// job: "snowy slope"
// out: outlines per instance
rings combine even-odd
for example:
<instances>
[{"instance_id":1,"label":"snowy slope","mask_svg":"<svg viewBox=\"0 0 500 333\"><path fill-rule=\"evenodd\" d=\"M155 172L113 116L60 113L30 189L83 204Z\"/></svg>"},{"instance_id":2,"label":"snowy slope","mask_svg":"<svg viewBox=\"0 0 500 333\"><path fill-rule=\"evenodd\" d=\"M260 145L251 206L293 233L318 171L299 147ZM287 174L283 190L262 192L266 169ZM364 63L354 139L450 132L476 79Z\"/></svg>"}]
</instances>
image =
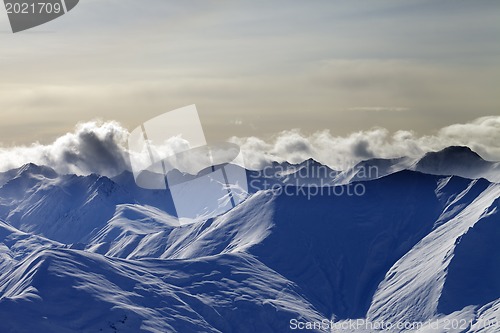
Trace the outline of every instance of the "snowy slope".
<instances>
[{"instance_id":1,"label":"snowy slope","mask_svg":"<svg viewBox=\"0 0 500 333\"><path fill-rule=\"evenodd\" d=\"M11 273L8 281L0 290L3 296L0 301L0 331L5 332L136 332L140 331L159 332L228 332L285 331L290 318L301 316L309 320L322 320L320 316L305 299L295 292L291 283L249 255L226 255L194 260L161 260L123 261L81 251L67 250L45 250L31 256Z\"/></svg>"},{"instance_id":2,"label":"snowy slope","mask_svg":"<svg viewBox=\"0 0 500 333\"><path fill-rule=\"evenodd\" d=\"M397 171L398 161L367 161L390 170L386 175L321 191L307 192L318 180L310 171L322 168L317 162L309 161L301 165L287 165L287 172L276 175L249 172L249 179L264 178L286 187L288 191L254 190L250 197L225 214L190 225L179 225L165 191L139 189L128 172L111 179L95 175L84 176L58 175L48 168L31 165L2 174L4 184L0 188L0 332L257 332L288 332L290 320L317 321L334 319L340 323L360 318L375 322L439 321L440 328L423 327L418 332L497 332L500 327L493 324L500 317L499 224L500 185L482 179L474 180L453 176L430 175L412 171ZM464 320L468 325L465 329L448 330L446 320ZM347 189L363 185L363 195L350 195ZM300 178L296 167L308 169L310 180ZM352 332L374 332L360 328ZM305 331L328 331L318 328Z\"/></svg>"},{"instance_id":3,"label":"snowy slope","mask_svg":"<svg viewBox=\"0 0 500 333\"><path fill-rule=\"evenodd\" d=\"M38 234L63 243L85 243L100 230L113 215L118 204L133 204L138 203L155 207L170 212L172 206L168 199L168 192L139 190L135 185L127 187L118 184L106 177L93 174L88 176L64 175L58 176L51 169L44 167L43 173L39 167L32 165L26 165L0 188L0 217L7 221L13 226L23 231Z\"/></svg>"},{"instance_id":4,"label":"snowy slope","mask_svg":"<svg viewBox=\"0 0 500 333\"><path fill-rule=\"evenodd\" d=\"M7 223L0 220L0 266L2 269L0 272L0 281L5 274L6 274L18 263L22 261L31 254L42 249L49 248L62 247L64 245L38 236L22 232L16 229Z\"/></svg>"},{"instance_id":5,"label":"snowy slope","mask_svg":"<svg viewBox=\"0 0 500 333\"><path fill-rule=\"evenodd\" d=\"M462 268L471 253L463 254L461 240L470 238L476 224L481 223L485 219L498 224L499 218L497 214L500 191L500 185L491 185L455 216L431 232L415 246L391 268L375 293L372 304L368 312L368 318L375 320L392 321L416 321L431 318L439 313L448 313L461 309L467 305L483 305L499 297L498 280L494 280L485 290L484 285L474 286L482 293L471 298L470 294L478 290L465 291L457 288L456 285L470 285L469 272L465 274L452 274L451 268L455 266ZM486 280L494 279L496 275L490 276L491 270L498 271L498 267L489 265L496 263L489 261L498 258L498 251L494 251L485 258L474 256L475 260L482 260L473 272L475 276L471 279ZM491 240L487 242L478 242L474 244L480 255L482 251L491 249ZM471 303L463 304L465 299ZM443 289L446 284L447 288Z\"/></svg>"},{"instance_id":6,"label":"snowy slope","mask_svg":"<svg viewBox=\"0 0 500 333\"><path fill-rule=\"evenodd\" d=\"M376 158L363 161L348 169L342 172L335 178L334 183L337 184L345 184L356 181L367 181L380 178L409 168L416 162L412 159L407 157L401 157L403 158L388 159Z\"/></svg>"}]
</instances>

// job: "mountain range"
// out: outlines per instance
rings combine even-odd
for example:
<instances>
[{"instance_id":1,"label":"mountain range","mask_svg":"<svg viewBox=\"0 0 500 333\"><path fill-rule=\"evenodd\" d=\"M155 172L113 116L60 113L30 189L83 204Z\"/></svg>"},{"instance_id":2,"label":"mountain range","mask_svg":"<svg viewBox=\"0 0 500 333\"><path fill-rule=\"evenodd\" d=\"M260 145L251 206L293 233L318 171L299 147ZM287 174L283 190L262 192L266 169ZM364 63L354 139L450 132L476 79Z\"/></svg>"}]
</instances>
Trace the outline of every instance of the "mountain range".
<instances>
[{"instance_id":1,"label":"mountain range","mask_svg":"<svg viewBox=\"0 0 500 333\"><path fill-rule=\"evenodd\" d=\"M273 163L263 170L246 170L249 185L247 198L225 214L186 225L179 225L169 190L149 190L138 187L129 171L111 178L94 174L83 176L58 174L49 167L30 164L0 174L0 332L290 332L332 332L334 325L358 323L341 332L500 332L500 252L497 244L500 236L500 163L486 161L467 147L450 147L441 151L429 153L417 160L407 158L366 160L347 170L334 170L311 159L299 164ZM353 194L348 191L354 185L363 190ZM180 175L188 180L194 176Z\"/></svg>"}]
</instances>

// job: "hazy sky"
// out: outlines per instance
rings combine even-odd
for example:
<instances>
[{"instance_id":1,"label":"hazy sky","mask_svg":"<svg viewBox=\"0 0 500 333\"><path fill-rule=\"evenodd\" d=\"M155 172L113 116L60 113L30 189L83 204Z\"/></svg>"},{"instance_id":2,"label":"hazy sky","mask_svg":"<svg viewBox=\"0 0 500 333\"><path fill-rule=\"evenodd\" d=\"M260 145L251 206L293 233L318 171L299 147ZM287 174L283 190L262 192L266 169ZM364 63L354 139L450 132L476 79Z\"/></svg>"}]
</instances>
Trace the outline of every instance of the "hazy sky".
<instances>
[{"instance_id":1,"label":"hazy sky","mask_svg":"<svg viewBox=\"0 0 500 333\"><path fill-rule=\"evenodd\" d=\"M100 118L106 120L114 119L131 129L153 116L185 105L197 104L208 139L224 139L230 136L268 136L284 129L301 128L305 133L329 128L335 136L380 125L392 131L400 129L426 134L451 124L470 121L482 116L500 114L500 1L494 0L293 1L251 1L81 0L79 5L68 14L48 24L17 34L11 34L5 9L0 8L0 143L4 146L37 141L48 142L74 127L77 122Z\"/></svg>"}]
</instances>

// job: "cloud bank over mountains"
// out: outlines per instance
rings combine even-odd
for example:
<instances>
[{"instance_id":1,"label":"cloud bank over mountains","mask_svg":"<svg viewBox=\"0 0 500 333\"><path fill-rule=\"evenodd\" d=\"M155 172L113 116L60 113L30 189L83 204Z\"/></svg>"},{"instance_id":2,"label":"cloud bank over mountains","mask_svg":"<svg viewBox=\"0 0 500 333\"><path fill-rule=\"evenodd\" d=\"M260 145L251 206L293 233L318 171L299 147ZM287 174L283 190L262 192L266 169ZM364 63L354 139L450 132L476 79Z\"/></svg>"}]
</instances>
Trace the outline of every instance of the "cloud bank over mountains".
<instances>
[{"instance_id":1,"label":"cloud bank over mountains","mask_svg":"<svg viewBox=\"0 0 500 333\"><path fill-rule=\"evenodd\" d=\"M116 122L106 122L92 121L78 124L73 132L67 133L56 139L53 143L45 145L37 143L27 146L23 146L0 148L0 170L8 170L30 162L37 164L50 166L60 173L67 173L86 174L95 173L105 175L110 175L118 173L128 168L127 140L129 131Z\"/></svg>"},{"instance_id":2,"label":"cloud bank over mountains","mask_svg":"<svg viewBox=\"0 0 500 333\"><path fill-rule=\"evenodd\" d=\"M417 158L430 151L437 151L449 146L468 146L487 160L500 161L500 116L489 116L479 118L469 123L452 125L443 128L433 135L419 136L415 132L401 130L393 133L384 128L374 128L363 131L355 132L347 136L335 136L328 130L315 132L311 135L305 135L297 130L285 131L278 134L272 141L268 142L255 137L245 138L231 138L233 142L238 143L246 153L248 166L257 167L269 160L286 160L290 162L297 163L311 157L338 170L345 169L355 163L372 158L395 158L405 156Z\"/></svg>"},{"instance_id":3,"label":"cloud bank over mountains","mask_svg":"<svg viewBox=\"0 0 500 333\"><path fill-rule=\"evenodd\" d=\"M404 156L419 157L430 151L436 151L449 146L458 145L468 146L487 160L500 161L500 116L488 116L463 124L456 124L442 128L433 135L420 136L410 131L398 131L393 133L383 128L374 128L353 133L347 136L336 136L326 129L306 136L299 130L282 131L267 141L256 137L231 137L229 141L239 144L244 155L247 168L258 168L270 161L286 161L298 163L309 158L313 158L335 169L345 169L360 161L372 158L394 158ZM117 122L93 121L78 124L73 131L60 137L50 144L35 143L28 146L0 147L0 170L4 171L31 162L36 164L50 166L60 173L91 174L114 175L130 168L127 140L130 132Z\"/></svg>"}]
</instances>

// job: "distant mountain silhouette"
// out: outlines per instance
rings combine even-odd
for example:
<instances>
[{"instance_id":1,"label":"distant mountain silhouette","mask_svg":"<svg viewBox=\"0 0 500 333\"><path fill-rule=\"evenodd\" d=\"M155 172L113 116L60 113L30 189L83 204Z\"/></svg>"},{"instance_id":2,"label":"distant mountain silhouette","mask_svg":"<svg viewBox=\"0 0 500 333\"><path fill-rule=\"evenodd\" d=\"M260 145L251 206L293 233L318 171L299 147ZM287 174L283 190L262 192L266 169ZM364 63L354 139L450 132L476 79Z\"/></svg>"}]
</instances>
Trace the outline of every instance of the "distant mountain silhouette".
<instances>
[{"instance_id":1,"label":"distant mountain silhouette","mask_svg":"<svg viewBox=\"0 0 500 333\"><path fill-rule=\"evenodd\" d=\"M479 155L468 147L462 146L451 146L437 152L429 152L414 165L414 170L424 173L439 175L455 175L471 179L486 178L492 181L498 181L500 174L499 164L497 163L486 161Z\"/></svg>"}]
</instances>

